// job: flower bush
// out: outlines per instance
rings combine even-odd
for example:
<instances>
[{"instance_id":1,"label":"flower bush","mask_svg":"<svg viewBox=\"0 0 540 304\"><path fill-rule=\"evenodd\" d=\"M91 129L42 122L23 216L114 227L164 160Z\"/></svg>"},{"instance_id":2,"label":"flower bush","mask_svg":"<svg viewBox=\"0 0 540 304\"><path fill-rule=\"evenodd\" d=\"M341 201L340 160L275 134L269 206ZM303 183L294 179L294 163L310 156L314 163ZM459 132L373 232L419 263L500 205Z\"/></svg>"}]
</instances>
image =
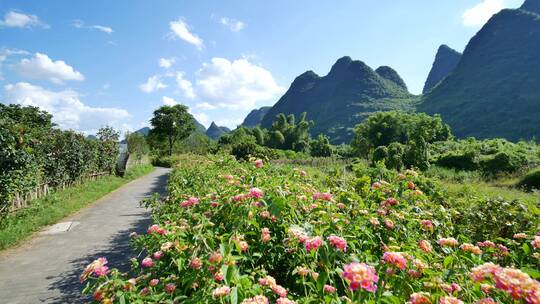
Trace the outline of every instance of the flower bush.
<instances>
[{"instance_id":1,"label":"flower bush","mask_svg":"<svg viewBox=\"0 0 540 304\"><path fill-rule=\"evenodd\" d=\"M474 234L460 234L453 223L462 211L452 207L452 199L441 195L442 191L416 172L408 171L381 179L365 176L337 179L312 168L295 169L289 166L276 166L258 161L240 163L227 156L212 157L185 156L171 175L168 188L169 196L163 199L154 198L144 203L153 210L154 223L144 235L132 235L132 244L144 254L132 260L132 271L121 273L103 259L88 266L81 279L86 282L85 293L92 294L95 302L110 303L356 303L540 303L540 285L538 281L540 260L538 221L533 222L518 238L507 238L492 234L489 239L476 239Z\"/></svg>"}]
</instances>

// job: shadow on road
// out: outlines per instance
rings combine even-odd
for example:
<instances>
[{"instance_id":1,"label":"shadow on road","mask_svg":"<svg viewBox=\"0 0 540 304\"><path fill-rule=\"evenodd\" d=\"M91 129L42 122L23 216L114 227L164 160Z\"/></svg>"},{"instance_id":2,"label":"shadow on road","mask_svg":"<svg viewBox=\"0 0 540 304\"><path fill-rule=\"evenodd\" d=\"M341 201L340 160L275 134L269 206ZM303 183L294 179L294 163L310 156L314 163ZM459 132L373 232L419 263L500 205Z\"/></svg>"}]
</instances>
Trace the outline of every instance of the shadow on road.
<instances>
[{"instance_id":1,"label":"shadow on road","mask_svg":"<svg viewBox=\"0 0 540 304\"><path fill-rule=\"evenodd\" d=\"M70 271L65 272L53 277L48 277L47 280L51 280L48 289L60 291L61 296L42 300L51 303L83 303L91 300L91 296L83 296L81 292L85 285L79 282L79 277L85 267L94 260L100 257L106 257L109 263L109 268L117 268L124 272L130 270L130 258L135 257L142 253L133 250L130 245L129 236L130 232L136 232L139 234L146 233L147 228L151 225L150 211L140 208L140 212L120 215L128 217L139 217L141 218L133 222L129 228L118 232L112 236L107 245L97 250L86 255L70 261ZM163 196L166 192L166 186L168 178L168 174L162 174L156 178L152 185L150 190L140 197L140 200L152 196L155 192Z\"/></svg>"}]
</instances>

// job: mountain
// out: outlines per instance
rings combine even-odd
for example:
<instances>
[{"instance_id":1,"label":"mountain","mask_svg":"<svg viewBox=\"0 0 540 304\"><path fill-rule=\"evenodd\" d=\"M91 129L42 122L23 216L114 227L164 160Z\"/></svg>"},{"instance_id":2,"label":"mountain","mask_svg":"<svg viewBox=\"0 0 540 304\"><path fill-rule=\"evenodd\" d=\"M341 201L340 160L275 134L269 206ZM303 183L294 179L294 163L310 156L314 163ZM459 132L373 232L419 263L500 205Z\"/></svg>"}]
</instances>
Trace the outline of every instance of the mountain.
<instances>
[{"instance_id":1,"label":"mountain","mask_svg":"<svg viewBox=\"0 0 540 304\"><path fill-rule=\"evenodd\" d=\"M271 127L273 120L279 113L300 115L306 111L308 120L313 120L315 124L311 131L313 136L323 133L328 134L333 143L349 142L352 137L352 131L355 125L374 112L397 109L406 110L412 110L417 98L409 93L404 83L397 73L390 68L384 67L378 68L378 73L361 61L353 60L348 56L338 59L327 75L322 77L312 71L308 71L302 74L295 79L288 90L268 112L262 120L261 125L266 128Z\"/></svg>"},{"instance_id":2,"label":"mountain","mask_svg":"<svg viewBox=\"0 0 540 304\"><path fill-rule=\"evenodd\" d=\"M231 130L229 128L225 127L221 127L217 126L213 121L210 126L206 131L206 135L211 138L215 140L216 140L223 135L231 132Z\"/></svg>"},{"instance_id":3,"label":"mountain","mask_svg":"<svg viewBox=\"0 0 540 304\"><path fill-rule=\"evenodd\" d=\"M452 72L459 62L461 58L462 54L451 48L446 45L441 45L438 50L431 70L425 83L423 90L423 94L428 92Z\"/></svg>"},{"instance_id":4,"label":"mountain","mask_svg":"<svg viewBox=\"0 0 540 304\"><path fill-rule=\"evenodd\" d=\"M195 126L195 132L202 133L202 134L206 133L206 128L199 122L194 118L193 118Z\"/></svg>"},{"instance_id":5,"label":"mountain","mask_svg":"<svg viewBox=\"0 0 540 304\"><path fill-rule=\"evenodd\" d=\"M522 6L521 9L540 14L540 1L538 0L526 0Z\"/></svg>"},{"instance_id":6,"label":"mountain","mask_svg":"<svg viewBox=\"0 0 540 304\"><path fill-rule=\"evenodd\" d=\"M512 140L540 138L540 125L538 121L540 113L540 14L522 9L506 9L493 16L469 42L458 65L453 72L423 98L418 110L431 114L440 113L442 117L452 128L454 134L460 137L473 136L480 138L503 137ZM524 8L537 9L539 0L525 2Z\"/></svg>"},{"instance_id":7,"label":"mountain","mask_svg":"<svg viewBox=\"0 0 540 304\"><path fill-rule=\"evenodd\" d=\"M150 128L148 127L144 127L136 131L133 132L136 133L146 136L149 134Z\"/></svg>"},{"instance_id":8,"label":"mountain","mask_svg":"<svg viewBox=\"0 0 540 304\"><path fill-rule=\"evenodd\" d=\"M408 89L404 81L395 70L388 66L382 66L378 68L375 71L378 75L384 78L393 82L401 87L406 90Z\"/></svg>"},{"instance_id":9,"label":"mountain","mask_svg":"<svg viewBox=\"0 0 540 304\"><path fill-rule=\"evenodd\" d=\"M247 127L254 127L260 124L262 120L265 115L271 108L272 107L260 107L262 108L252 110L246 117L241 125Z\"/></svg>"}]
</instances>

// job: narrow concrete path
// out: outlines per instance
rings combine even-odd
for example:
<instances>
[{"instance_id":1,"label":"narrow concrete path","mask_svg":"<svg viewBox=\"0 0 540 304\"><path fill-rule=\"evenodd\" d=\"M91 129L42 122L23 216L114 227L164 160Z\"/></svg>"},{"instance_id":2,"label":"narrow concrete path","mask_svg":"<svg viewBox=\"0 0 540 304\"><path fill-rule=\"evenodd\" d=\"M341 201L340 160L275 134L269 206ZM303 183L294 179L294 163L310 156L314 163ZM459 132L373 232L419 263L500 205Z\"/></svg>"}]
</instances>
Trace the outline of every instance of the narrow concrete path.
<instances>
[{"instance_id":1,"label":"narrow concrete path","mask_svg":"<svg viewBox=\"0 0 540 304\"><path fill-rule=\"evenodd\" d=\"M78 277L85 266L98 257L105 256L109 261L110 266L127 270L130 257L138 255L129 247L129 233L133 231L144 232L151 222L149 212L138 205L141 200L155 193L164 194L169 170L164 168L157 168L154 172L124 186L74 215L65 219L59 224L42 232L23 245L0 253L0 303L84 303L90 298L81 296L80 292L83 286L78 282Z\"/></svg>"}]
</instances>

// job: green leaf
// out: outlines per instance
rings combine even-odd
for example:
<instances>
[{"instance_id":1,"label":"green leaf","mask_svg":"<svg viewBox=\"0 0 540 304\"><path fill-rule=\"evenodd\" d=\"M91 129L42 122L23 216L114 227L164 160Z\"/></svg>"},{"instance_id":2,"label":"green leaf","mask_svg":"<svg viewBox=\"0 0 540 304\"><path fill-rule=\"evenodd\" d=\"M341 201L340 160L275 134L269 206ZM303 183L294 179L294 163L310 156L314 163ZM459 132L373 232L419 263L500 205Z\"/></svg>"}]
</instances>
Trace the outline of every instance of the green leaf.
<instances>
[{"instance_id":1,"label":"green leaf","mask_svg":"<svg viewBox=\"0 0 540 304\"><path fill-rule=\"evenodd\" d=\"M523 267L525 268L521 268L521 270L529 275L534 279L539 279L540 277L540 270L529 268Z\"/></svg>"},{"instance_id":2,"label":"green leaf","mask_svg":"<svg viewBox=\"0 0 540 304\"><path fill-rule=\"evenodd\" d=\"M230 294L230 298L231 304L237 304L238 302L238 296L237 287L233 287L231 290Z\"/></svg>"},{"instance_id":3,"label":"green leaf","mask_svg":"<svg viewBox=\"0 0 540 304\"><path fill-rule=\"evenodd\" d=\"M453 262L453 258L452 256L448 256L444 259L443 264L445 268L449 268L447 267Z\"/></svg>"}]
</instances>

